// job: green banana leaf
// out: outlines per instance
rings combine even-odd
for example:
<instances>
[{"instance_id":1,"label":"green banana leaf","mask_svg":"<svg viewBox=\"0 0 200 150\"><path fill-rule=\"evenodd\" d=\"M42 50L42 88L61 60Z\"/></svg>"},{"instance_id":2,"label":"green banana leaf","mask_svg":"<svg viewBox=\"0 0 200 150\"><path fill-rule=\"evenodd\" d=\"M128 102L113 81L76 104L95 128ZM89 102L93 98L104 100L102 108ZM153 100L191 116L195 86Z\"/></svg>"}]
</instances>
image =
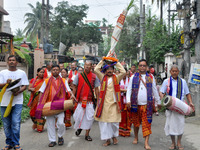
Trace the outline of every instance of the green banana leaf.
<instances>
[{"instance_id":1,"label":"green banana leaf","mask_svg":"<svg viewBox=\"0 0 200 150\"><path fill-rule=\"evenodd\" d=\"M127 8L128 12L134 5L133 6L134 0L131 0L131 1L128 6Z\"/></svg>"},{"instance_id":2,"label":"green banana leaf","mask_svg":"<svg viewBox=\"0 0 200 150\"><path fill-rule=\"evenodd\" d=\"M25 59L25 57L23 53L19 50L15 48L14 50L18 56L22 58L23 59Z\"/></svg>"}]
</instances>

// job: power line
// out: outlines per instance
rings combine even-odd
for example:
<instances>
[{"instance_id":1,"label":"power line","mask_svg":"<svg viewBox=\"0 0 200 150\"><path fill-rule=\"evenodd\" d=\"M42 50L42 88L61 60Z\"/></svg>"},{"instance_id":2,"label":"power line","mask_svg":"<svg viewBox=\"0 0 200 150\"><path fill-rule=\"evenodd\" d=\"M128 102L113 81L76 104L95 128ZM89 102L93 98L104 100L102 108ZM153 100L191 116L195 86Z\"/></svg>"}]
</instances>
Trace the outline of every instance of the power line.
<instances>
[{"instance_id":1,"label":"power line","mask_svg":"<svg viewBox=\"0 0 200 150\"><path fill-rule=\"evenodd\" d=\"M114 18L115 16L103 6L100 7L104 8L109 14L111 14ZM101 3L97 0L95 1L101 5Z\"/></svg>"}]
</instances>

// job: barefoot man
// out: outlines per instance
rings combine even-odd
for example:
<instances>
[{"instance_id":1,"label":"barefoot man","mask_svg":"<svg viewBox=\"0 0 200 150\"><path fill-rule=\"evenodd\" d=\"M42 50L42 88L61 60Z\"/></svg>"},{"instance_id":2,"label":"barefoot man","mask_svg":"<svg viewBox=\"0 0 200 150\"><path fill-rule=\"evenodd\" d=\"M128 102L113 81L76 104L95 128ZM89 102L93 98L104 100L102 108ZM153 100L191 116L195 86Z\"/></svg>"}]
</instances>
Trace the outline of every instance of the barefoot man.
<instances>
[{"instance_id":1,"label":"barefoot man","mask_svg":"<svg viewBox=\"0 0 200 150\"><path fill-rule=\"evenodd\" d=\"M143 136L145 139L144 149L150 150L151 148L149 145L149 139L151 132L152 134L151 128L153 105L154 105L152 95L154 95L156 101L160 104L160 98L156 87L155 80L151 75L147 73L147 63L145 59L141 59L143 60L140 60L138 66L139 72L135 73L130 79L127 91L127 103L128 107L131 107L131 110L134 127L134 133L135 137L133 141L133 145L138 143L138 137L139 127L142 122L142 128Z\"/></svg>"},{"instance_id":2,"label":"barefoot man","mask_svg":"<svg viewBox=\"0 0 200 150\"><path fill-rule=\"evenodd\" d=\"M101 140L106 140L105 144L103 144L103 146L107 146L111 144L110 138L114 139L113 140L113 144L117 144L118 142L117 138L119 134L119 122L121 122L121 98L120 100L121 94L120 89L119 82L126 74L126 72L122 65L118 62L113 63L109 65L105 65L103 68L103 74L100 70L103 65L104 61L103 62L103 58L96 67L94 71L98 78L100 79L101 83L100 95L97 104L97 108L95 114L95 120L99 121L99 124L101 136ZM116 63L116 67L120 70L120 73L116 76L114 73L114 66Z\"/></svg>"}]
</instances>

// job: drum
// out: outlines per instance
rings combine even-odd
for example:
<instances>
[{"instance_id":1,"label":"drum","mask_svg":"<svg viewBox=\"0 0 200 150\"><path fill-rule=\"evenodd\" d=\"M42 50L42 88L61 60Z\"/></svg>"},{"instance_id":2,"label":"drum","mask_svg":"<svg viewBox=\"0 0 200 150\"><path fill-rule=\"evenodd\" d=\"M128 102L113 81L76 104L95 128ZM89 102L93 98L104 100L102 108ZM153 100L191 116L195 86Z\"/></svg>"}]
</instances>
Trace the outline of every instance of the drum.
<instances>
[{"instance_id":1,"label":"drum","mask_svg":"<svg viewBox=\"0 0 200 150\"><path fill-rule=\"evenodd\" d=\"M64 110L53 110L49 109L51 108L51 102L47 102L44 106L42 112L42 116L52 116L60 113L65 111L69 109L72 109L73 107L73 100L69 99L71 100L65 100L64 103Z\"/></svg>"},{"instance_id":2,"label":"drum","mask_svg":"<svg viewBox=\"0 0 200 150\"><path fill-rule=\"evenodd\" d=\"M166 96L163 101L163 105L170 110L177 112L183 115L190 115L193 111L191 107L184 102L177 98L170 96Z\"/></svg>"}]
</instances>

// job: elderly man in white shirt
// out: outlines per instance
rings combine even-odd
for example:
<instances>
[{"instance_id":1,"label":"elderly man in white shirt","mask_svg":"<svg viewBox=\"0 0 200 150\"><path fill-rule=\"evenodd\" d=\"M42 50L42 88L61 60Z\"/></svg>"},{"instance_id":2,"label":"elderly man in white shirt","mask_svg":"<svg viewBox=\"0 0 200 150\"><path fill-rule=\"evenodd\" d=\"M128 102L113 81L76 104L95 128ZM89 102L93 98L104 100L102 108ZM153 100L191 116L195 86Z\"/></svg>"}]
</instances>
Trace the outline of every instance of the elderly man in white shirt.
<instances>
[{"instance_id":1,"label":"elderly man in white shirt","mask_svg":"<svg viewBox=\"0 0 200 150\"><path fill-rule=\"evenodd\" d=\"M187 84L185 80L178 77L179 71L178 66L174 65L173 65L170 70L171 76L170 78L164 80L164 81L160 90L161 94L161 99L166 94L177 98L183 101L184 101L185 94L189 102L189 104L194 110L194 104L193 106L192 100ZM168 110L166 110L166 117L165 130L164 128L166 136L170 135L171 137L172 143L169 149L176 149L182 150L184 149L182 145L181 144L181 140L183 132L184 132L185 116L176 112ZM175 139L176 134L178 137L177 142L177 146L176 144ZM177 88L179 89L181 90L177 90Z\"/></svg>"},{"instance_id":2,"label":"elderly man in white shirt","mask_svg":"<svg viewBox=\"0 0 200 150\"><path fill-rule=\"evenodd\" d=\"M151 132L152 134L151 129L152 113L154 105L152 96L154 96L159 106L161 104L159 95L157 90L155 81L154 77L150 74L147 73L147 63L145 59L141 59L143 60L140 60L138 66L139 72L136 72L130 79L130 81L127 90L127 103L128 107L131 107L131 112L133 115L134 132L135 137L133 141L133 145L138 143L138 137L139 127L142 121L142 128L143 136L145 139L145 143L144 148L150 150L151 148L149 145L149 139Z\"/></svg>"}]
</instances>

